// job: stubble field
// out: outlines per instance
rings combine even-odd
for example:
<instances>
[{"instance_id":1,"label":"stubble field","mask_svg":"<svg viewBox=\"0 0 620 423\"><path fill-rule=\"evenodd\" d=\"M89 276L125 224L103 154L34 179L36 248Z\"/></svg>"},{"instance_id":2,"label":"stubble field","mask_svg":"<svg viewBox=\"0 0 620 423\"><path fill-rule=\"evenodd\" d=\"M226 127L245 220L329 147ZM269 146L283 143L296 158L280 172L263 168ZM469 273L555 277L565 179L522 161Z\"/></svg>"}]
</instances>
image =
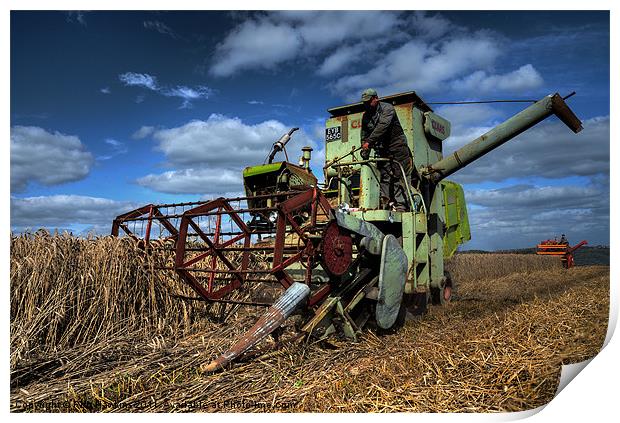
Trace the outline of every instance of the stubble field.
<instances>
[{"instance_id":1,"label":"stubble field","mask_svg":"<svg viewBox=\"0 0 620 423\"><path fill-rule=\"evenodd\" d=\"M423 319L410 321L395 335L379 336L367 329L358 343L334 339L328 343L285 342L274 350L271 340L264 342L251 356L220 373L205 375L199 372L200 365L211 360L254 323L263 309L229 308L226 324L208 318L219 310L178 298L192 294L170 275L154 269L156 258L145 258L129 239L100 238L92 240L42 234L11 238L11 410L15 412L58 411L87 411L322 412L477 412L522 411L543 405L553 398L559 379L561 365L589 359L601 349L607 328L609 300L609 266L586 266L562 269L557 258L522 254L459 254L447 264L457 287L453 303L432 307Z\"/></svg>"}]
</instances>

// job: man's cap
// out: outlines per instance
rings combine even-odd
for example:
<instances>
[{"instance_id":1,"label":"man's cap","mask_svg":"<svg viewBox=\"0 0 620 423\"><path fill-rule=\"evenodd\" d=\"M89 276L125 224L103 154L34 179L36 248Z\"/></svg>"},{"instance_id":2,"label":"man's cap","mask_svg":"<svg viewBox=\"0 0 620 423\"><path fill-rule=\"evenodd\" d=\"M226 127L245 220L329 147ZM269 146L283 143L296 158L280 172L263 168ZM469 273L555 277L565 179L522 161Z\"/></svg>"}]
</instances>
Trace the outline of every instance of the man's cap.
<instances>
[{"instance_id":1,"label":"man's cap","mask_svg":"<svg viewBox=\"0 0 620 423\"><path fill-rule=\"evenodd\" d=\"M364 102L369 101L372 97L377 96L377 92L375 89L369 88L362 93L361 99L363 103Z\"/></svg>"}]
</instances>

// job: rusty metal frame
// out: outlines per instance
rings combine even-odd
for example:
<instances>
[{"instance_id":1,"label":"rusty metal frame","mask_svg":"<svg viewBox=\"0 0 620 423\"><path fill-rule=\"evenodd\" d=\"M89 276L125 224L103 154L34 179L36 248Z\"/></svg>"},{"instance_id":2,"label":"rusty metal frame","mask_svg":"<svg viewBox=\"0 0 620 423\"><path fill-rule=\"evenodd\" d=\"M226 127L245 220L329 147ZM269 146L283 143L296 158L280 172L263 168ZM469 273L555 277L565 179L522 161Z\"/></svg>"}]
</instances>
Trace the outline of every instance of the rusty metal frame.
<instances>
[{"instance_id":1,"label":"rusty metal frame","mask_svg":"<svg viewBox=\"0 0 620 423\"><path fill-rule=\"evenodd\" d=\"M176 239L178 236L178 232L174 225L169 221L169 217L160 212L160 206L152 204L147 205L116 217L113 222L111 235L118 237L121 229L128 235L136 235L127 227L126 222L130 221L134 221L139 219L143 219L146 214L147 217L147 227L145 241L148 245L153 220L157 220L171 235L166 239Z\"/></svg>"},{"instance_id":2,"label":"rusty metal frame","mask_svg":"<svg viewBox=\"0 0 620 423\"><path fill-rule=\"evenodd\" d=\"M225 297L241 287L246 281L261 282L270 277L276 280L267 280L288 289L294 282L302 282L309 286L317 250L317 235L321 228L316 218L320 214L329 215L332 207L316 186L305 191L290 192L231 199L219 198L214 200L191 203L158 205L150 204L119 216L113 222L112 235L118 236L121 228L127 235L134 235L126 223L132 221L146 221L144 244L148 246L153 219L159 221L172 235L175 242L174 249L175 259L174 266L162 269L174 270L198 295L200 299L209 302L228 302ZM277 221L273 230L262 232L249 227L244 221L244 213L258 212L277 212ZM270 197L276 202L276 206L257 209L234 208L230 202ZM251 252L260 250L271 253L272 261L269 268L253 269L249 267ZM273 245L266 247L252 246L252 237L260 233L275 234ZM308 300L310 306L317 304L331 291L328 284L315 290ZM303 281L296 281L286 268L300 261L306 269ZM180 214L163 215L160 208L193 205L196 206ZM215 230L205 231L197 221L206 216L215 217ZM298 246L286 245L287 237L292 234L298 238ZM308 214L302 226L296 219L296 214L302 210ZM230 232L223 230L223 216L227 216L231 226ZM240 260L229 260L227 253L234 252L241 254ZM177 219L178 229L171 223L172 219ZM199 276L206 273L206 277Z\"/></svg>"},{"instance_id":3,"label":"rusty metal frame","mask_svg":"<svg viewBox=\"0 0 620 423\"><path fill-rule=\"evenodd\" d=\"M251 238L254 233L245 223L239 215L239 211L233 208L226 199L220 198L187 211L183 214L179 228L179 237L176 246L175 270L188 285L207 301L216 301L242 286L250 274L272 275L286 289L296 281L286 269L294 263L305 260L306 269L304 283L310 285L312 262L315 253L315 245L308 236L308 231L316 228L319 208L327 215L332 208L316 187L291 197L279 203L274 210L278 215L275 231L275 238L272 250L273 259L270 269L250 269L248 265L252 249ZM188 242L188 232L190 227L206 245L205 250L190 258L186 257ZM218 217L213 238L208 237L201 228L194 222L195 218L214 214ZM227 215L238 228L239 234L225 241L220 240L222 215ZM300 238L298 247L295 252L285 251L286 237L294 232ZM309 207L310 219L302 228L295 220L295 212ZM242 253L240 263L234 265L225 255L231 246ZM224 274L232 276L231 280L227 280L223 286L215 288L216 274ZM209 273L206 288L199 280L192 271ZM310 300L314 303L326 295L328 291L324 289L316 293ZM207 265L199 270L194 266L200 263ZM218 264L223 264L225 269L218 269Z\"/></svg>"},{"instance_id":4,"label":"rusty metal frame","mask_svg":"<svg viewBox=\"0 0 620 423\"><path fill-rule=\"evenodd\" d=\"M567 243L563 244L557 243L553 243L549 240L537 245L536 255L549 255L560 256L561 261L564 268L570 268L574 266L574 252L578 249L587 244L587 240L584 240L572 247Z\"/></svg>"},{"instance_id":5,"label":"rusty metal frame","mask_svg":"<svg viewBox=\"0 0 620 423\"><path fill-rule=\"evenodd\" d=\"M179 228L179 238L176 245L175 270L181 277L188 284L202 297L206 300L216 300L220 299L233 290L238 288L244 283L244 275L242 271L246 271L249 259L249 252L251 232L236 212L225 199L220 198L187 211L183 214ZM207 246L205 251L186 261L185 257L188 240L188 231L190 226ZM220 244L221 218L223 212L227 212L242 233ZM207 215L217 208L217 218L215 232L216 236L212 241L208 236L193 219L202 216ZM191 266L202 261L207 258L211 258L211 267L201 270L210 271L208 285L206 289L191 272ZM243 239L242 259L239 269L225 257L223 249ZM233 281L214 291L213 284L217 270L218 259L228 268L226 272L233 275Z\"/></svg>"}]
</instances>

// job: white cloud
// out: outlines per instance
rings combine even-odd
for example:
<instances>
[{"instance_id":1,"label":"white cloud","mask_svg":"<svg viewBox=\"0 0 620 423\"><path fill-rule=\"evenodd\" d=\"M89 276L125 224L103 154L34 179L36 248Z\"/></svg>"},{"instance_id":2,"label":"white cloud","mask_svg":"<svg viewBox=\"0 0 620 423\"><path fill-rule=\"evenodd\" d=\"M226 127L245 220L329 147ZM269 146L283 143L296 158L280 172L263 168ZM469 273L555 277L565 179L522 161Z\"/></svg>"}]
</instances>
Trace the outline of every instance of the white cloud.
<instances>
[{"instance_id":1,"label":"white cloud","mask_svg":"<svg viewBox=\"0 0 620 423\"><path fill-rule=\"evenodd\" d=\"M132 134L132 138L135 139L143 139L149 136L155 131L155 127L151 126L142 126L142 127Z\"/></svg>"},{"instance_id":2,"label":"white cloud","mask_svg":"<svg viewBox=\"0 0 620 423\"><path fill-rule=\"evenodd\" d=\"M338 49L330 55L325 58L325 59L318 69L317 73L322 76L327 76L332 75L341 71L348 65L354 63L360 59L360 56L363 51L363 47L360 45L355 45L353 46L346 46Z\"/></svg>"},{"instance_id":3,"label":"white cloud","mask_svg":"<svg viewBox=\"0 0 620 423\"><path fill-rule=\"evenodd\" d=\"M273 16L283 18L289 22L303 41L306 48L303 53L312 52L340 44L346 41L366 39L370 40L380 37L384 37L404 23L398 12L382 11L301 11L288 12L278 12Z\"/></svg>"},{"instance_id":4,"label":"white cloud","mask_svg":"<svg viewBox=\"0 0 620 423\"><path fill-rule=\"evenodd\" d=\"M506 39L499 34L486 30L472 30L455 24L440 14L382 11L280 11L252 16L235 27L216 48L215 60L209 72L215 76L229 76L243 70L268 69L287 63L317 63L316 74L326 77L345 74L328 85L333 92L349 101L356 101L364 88L373 87L384 93L408 91L414 88L427 94L454 88L466 93L495 92L521 92L539 87L543 83L542 75L529 63L507 73L497 73L495 67L505 50ZM357 64L367 65L364 72L349 71Z\"/></svg>"},{"instance_id":5,"label":"white cloud","mask_svg":"<svg viewBox=\"0 0 620 423\"><path fill-rule=\"evenodd\" d=\"M296 56L301 45L302 40L293 28L284 24L275 24L266 20L255 21L250 19L241 24L230 33L222 43L218 44L216 51L217 61L210 69L210 73L215 76L229 76L241 70L250 68L269 69L280 63Z\"/></svg>"},{"instance_id":6,"label":"white cloud","mask_svg":"<svg viewBox=\"0 0 620 423\"><path fill-rule=\"evenodd\" d=\"M452 128L451 134L457 133L473 125L478 126L497 121L502 115L501 111L489 104L464 104L460 105L444 105L436 108L435 112L450 121Z\"/></svg>"},{"instance_id":7,"label":"white cloud","mask_svg":"<svg viewBox=\"0 0 620 423\"><path fill-rule=\"evenodd\" d=\"M144 28L156 31L161 34L170 36L174 39L178 39L179 37L174 30L162 22L160 21L144 21L143 24Z\"/></svg>"},{"instance_id":8,"label":"white cloud","mask_svg":"<svg viewBox=\"0 0 620 423\"><path fill-rule=\"evenodd\" d=\"M556 118L552 117L453 174L449 179L465 184L485 184L492 182L503 183L513 177L542 184L545 179L553 179L552 186L516 185L494 190L472 189L465 185L465 193L472 230L472 241L463 248L493 250L497 249L533 247L538 241L566 233L573 242L586 238L593 244L609 244L609 146L610 140L609 117L605 116L584 120L582 133L575 134ZM443 144L445 156L485 133L504 119L502 110L491 105L453 105L437 108L438 113L453 121L452 136Z\"/></svg>"},{"instance_id":9,"label":"white cloud","mask_svg":"<svg viewBox=\"0 0 620 423\"><path fill-rule=\"evenodd\" d=\"M93 161L91 153L86 150L78 137L57 132L51 133L39 127L13 126L11 130L10 144L11 154L11 191L16 192L24 191L30 182L37 182L47 186L80 180L89 174Z\"/></svg>"},{"instance_id":10,"label":"white cloud","mask_svg":"<svg viewBox=\"0 0 620 423\"><path fill-rule=\"evenodd\" d=\"M125 72L127 73L120 74L119 78L121 82L128 86L136 86L146 88L150 90L156 91L158 89L156 77L148 74L137 73L131 72Z\"/></svg>"},{"instance_id":11,"label":"white cloud","mask_svg":"<svg viewBox=\"0 0 620 423\"><path fill-rule=\"evenodd\" d=\"M221 167L232 166L239 168L246 166L250 163L262 162L270 150L272 144L290 129L281 122L274 120L270 120L257 124L251 125L245 124L240 118L231 118L217 114L212 114L206 121L195 120L177 128L157 130L152 137L158 142L158 149L164 153L169 163L174 166L189 167L202 164ZM303 131L298 131L294 135L289 148L292 152L293 145L311 142Z\"/></svg>"},{"instance_id":12,"label":"white cloud","mask_svg":"<svg viewBox=\"0 0 620 423\"><path fill-rule=\"evenodd\" d=\"M136 182L140 185L154 190L159 192L170 193L198 194L213 193L222 193L226 192L239 191L243 189L242 176L241 169L235 171L217 168L211 169L199 169L190 168L186 169L169 171L159 174L150 174L140 178Z\"/></svg>"},{"instance_id":13,"label":"white cloud","mask_svg":"<svg viewBox=\"0 0 620 423\"><path fill-rule=\"evenodd\" d=\"M272 69L279 65L290 63L316 63L316 74L325 77L345 75L328 85L333 92L349 101L357 100L363 88L372 87L386 93L408 91L414 88L425 93L444 92L451 88L474 94L499 91L508 92L521 92L541 87L543 80L541 74L530 64L524 64L514 71L499 73L495 68L505 52L507 39L489 30L473 30L455 24L440 14L430 14L422 12L366 11L280 11L253 15L233 29L216 48L215 60L210 69L213 76L231 76L243 70ZM356 64L367 67L364 72L352 70Z\"/></svg>"},{"instance_id":14,"label":"white cloud","mask_svg":"<svg viewBox=\"0 0 620 423\"><path fill-rule=\"evenodd\" d=\"M135 203L123 201L118 201L102 198L74 195L53 195L51 196L43 196L23 198L11 197L11 229L17 231L22 231L28 228L35 230L43 227L48 228L57 228L70 227L76 224L91 225L108 225L110 231L112 220L118 215L141 206Z\"/></svg>"},{"instance_id":15,"label":"white cloud","mask_svg":"<svg viewBox=\"0 0 620 423\"><path fill-rule=\"evenodd\" d=\"M590 207L605 202L599 187L591 186L573 186L569 185L536 187L531 185L517 185L511 187L492 190L468 190L467 197L469 202L480 206L507 209L516 208L530 212L553 208L570 209L583 208L586 204Z\"/></svg>"},{"instance_id":16,"label":"white cloud","mask_svg":"<svg viewBox=\"0 0 620 423\"><path fill-rule=\"evenodd\" d=\"M426 93L444 90L446 82L473 70L487 67L493 64L499 56L501 51L496 41L488 35L480 34L467 37L461 37L436 43L428 43L418 39L412 40L390 51L371 69L365 73L345 76L340 78L332 84L332 90L350 100L357 99L364 88L373 87L381 93L388 93L408 91L413 87L418 91Z\"/></svg>"},{"instance_id":17,"label":"white cloud","mask_svg":"<svg viewBox=\"0 0 620 423\"><path fill-rule=\"evenodd\" d=\"M110 94L111 92L110 88L108 87L104 87L100 89L100 92L103 94Z\"/></svg>"},{"instance_id":18,"label":"white cloud","mask_svg":"<svg viewBox=\"0 0 620 423\"><path fill-rule=\"evenodd\" d=\"M462 147L475 139L491 130L495 125L490 124L487 126L456 127L451 128L451 135L443 144L443 153L444 157ZM504 148L502 145L498 148ZM480 163L476 160L476 164Z\"/></svg>"},{"instance_id":19,"label":"white cloud","mask_svg":"<svg viewBox=\"0 0 620 423\"><path fill-rule=\"evenodd\" d=\"M251 125L244 123L241 119L212 114L206 121L196 120L176 128L156 130L152 137L157 143L157 149L164 153L168 165L175 169L159 174L150 174L138 179L136 183L160 192L175 193L194 193L207 194L242 190L242 169L248 166L263 163L271 149L274 142L291 128L276 120L271 120ZM317 152L315 157L321 157L321 148L301 129L295 133L287 146L290 161L295 162L301 153L301 147L305 145L312 146ZM282 153L276 159L283 159Z\"/></svg>"},{"instance_id":20,"label":"white cloud","mask_svg":"<svg viewBox=\"0 0 620 423\"><path fill-rule=\"evenodd\" d=\"M392 39L404 36L399 27L404 26L405 22L397 12L379 11L281 11L259 16L246 20L231 31L216 48L216 60L209 71L213 76L229 76L246 69L273 69L276 65L300 58L307 59L316 57L328 49L334 49L332 63L327 63L322 74L327 75L335 71L334 65L343 66L345 56L336 54L345 42L358 42L362 40ZM349 55L347 59L355 59Z\"/></svg>"},{"instance_id":21,"label":"white cloud","mask_svg":"<svg viewBox=\"0 0 620 423\"><path fill-rule=\"evenodd\" d=\"M125 144L119 141L109 138L104 140L105 144L109 145L112 150L110 154L98 156L96 160L108 160L118 155L127 153L128 150Z\"/></svg>"},{"instance_id":22,"label":"white cloud","mask_svg":"<svg viewBox=\"0 0 620 423\"><path fill-rule=\"evenodd\" d=\"M469 217L472 233L472 242L466 244L465 248L493 250L497 249L534 247L538 241L558 236L562 233L566 233L571 243L576 243L582 239L588 239L591 244L609 244L609 185L590 184L586 186L565 185L561 186L542 186L522 185L512 186L496 190L465 190L465 196L468 203Z\"/></svg>"},{"instance_id":23,"label":"white cloud","mask_svg":"<svg viewBox=\"0 0 620 423\"><path fill-rule=\"evenodd\" d=\"M80 11L68 11L70 12L66 12L67 16L66 21L72 23L77 23L82 26L86 27L87 23L85 17L86 12Z\"/></svg>"},{"instance_id":24,"label":"white cloud","mask_svg":"<svg viewBox=\"0 0 620 423\"><path fill-rule=\"evenodd\" d=\"M500 91L507 92L525 92L539 87L543 85L543 79L539 72L530 64L527 64L514 71L501 75L490 75L485 71L479 70L461 79L457 80L452 83L452 87L457 91L476 92L487 93Z\"/></svg>"},{"instance_id":25,"label":"white cloud","mask_svg":"<svg viewBox=\"0 0 620 423\"><path fill-rule=\"evenodd\" d=\"M160 90L163 95L170 97L177 97L183 99L183 104L179 107L184 108L189 108L192 106L191 101L199 99L207 99L213 94L213 90L208 87L204 86L199 86L195 88L192 88L184 86L176 86L178 87L164 89Z\"/></svg>"},{"instance_id":26,"label":"white cloud","mask_svg":"<svg viewBox=\"0 0 620 423\"><path fill-rule=\"evenodd\" d=\"M608 116L589 119L583 122L584 130L576 135L557 119L553 118L525 132L454 174L449 178L462 183L474 183L488 181L500 181L510 178L526 178L530 177L561 178L572 176L592 176L609 173L610 160L609 155L610 132ZM481 135L491 128L470 128L468 136L458 135L449 138L444 147L444 155L449 154L459 147Z\"/></svg>"},{"instance_id":27,"label":"white cloud","mask_svg":"<svg viewBox=\"0 0 620 423\"><path fill-rule=\"evenodd\" d=\"M191 100L202 98L208 98L213 92L213 90L205 86L199 86L195 88L192 88L184 86L179 86L172 88L163 90L162 93L167 96L178 97L186 99Z\"/></svg>"},{"instance_id":28,"label":"white cloud","mask_svg":"<svg viewBox=\"0 0 620 423\"><path fill-rule=\"evenodd\" d=\"M431 40L440 38L449 32L453 32L464 30L458 27L447 19L437 14L431 16L426 12L414 12L409 19L409 26L415 31L416 35L422 38Z\"/></svg>"},{"instance_id":29,"label":"white cloud","mask_svg":"<svg viewBox=\"0 0 620 423\"><path fill-rule=\"evenodd\" d=\"M113 148L117 149L124 148L124 144L122 142L109 138L104 140L105 143L112 146Z\"/></svg>"},{"instance_id":30,"label":"white cloud","mask_svg":"<svg viewBox=\"0 0 620 423\"><path fill-rule=\"evenodd\" d=\"M119 75L119 79L127 86L135 86L144 88L158 93L167 97L175 97L183 99L183 102L179 108L190 108L193 100L202 99L207 99L213 95L214 90L206 86L201 85L193 88L181 85L171 87L159 86L156 77L148 74L135 73L129 72ZM135 103L142 103L144 100L144 96L138 96Z\"/></svg>"}]
</instances>

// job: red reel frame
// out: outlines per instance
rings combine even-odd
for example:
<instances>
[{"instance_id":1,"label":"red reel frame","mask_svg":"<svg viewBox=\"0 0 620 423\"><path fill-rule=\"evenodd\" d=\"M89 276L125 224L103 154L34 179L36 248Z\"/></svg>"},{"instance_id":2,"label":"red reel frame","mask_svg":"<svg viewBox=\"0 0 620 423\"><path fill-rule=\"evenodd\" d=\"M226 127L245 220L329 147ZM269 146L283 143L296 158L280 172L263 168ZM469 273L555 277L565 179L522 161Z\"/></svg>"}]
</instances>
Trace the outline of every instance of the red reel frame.
<instances>
[{"instance_id":1,"label":"red reel frame","mask_svg":"<svg viewBox=\"0 0 620 423\"><path fill-rule=\"evenodd\" d=\"M208 301L218 301L247 282L260 281L254 277L272 276L286 289L295 281L287 269L291 264L304 260L306 270L303 282L309 285L311 281L312 269L317 256L316 243L319 235L325 226L317 223L317 216L322 215L328 220L331 208L327 200L316 187L291 197L279 203L273 209L277 214L274 244L268 247L252 245L252 236L258 234L245 224L242 215L253 210L237 210L230 206L226 199L220 198L194 208L183 213L179 228L174 269L181 277L201 297ZM270 269L262 268L258 269L249 267L251 253L258 250L269 252L272 257ZM201 217L218 215L216 230L212 237L205 233L195 220ZM329 293L329 285L326 284L310 296L309 306L316 304ZM224 240L217 234L221 234L222 216L227 216L234 228L226 234L230 237ZM203 243L204 248L197 248L189 241L190 227L193 235L197 235ZM299 239L297 249L286 245L286 237L294 233ZM307 222L302 226L294 219L301 210L309 212ZM234 261L226 256L232 251L240 253L240 260ZM198 275L207 273L207 278L202 278Z\"/></svg>"}]
</instances>

